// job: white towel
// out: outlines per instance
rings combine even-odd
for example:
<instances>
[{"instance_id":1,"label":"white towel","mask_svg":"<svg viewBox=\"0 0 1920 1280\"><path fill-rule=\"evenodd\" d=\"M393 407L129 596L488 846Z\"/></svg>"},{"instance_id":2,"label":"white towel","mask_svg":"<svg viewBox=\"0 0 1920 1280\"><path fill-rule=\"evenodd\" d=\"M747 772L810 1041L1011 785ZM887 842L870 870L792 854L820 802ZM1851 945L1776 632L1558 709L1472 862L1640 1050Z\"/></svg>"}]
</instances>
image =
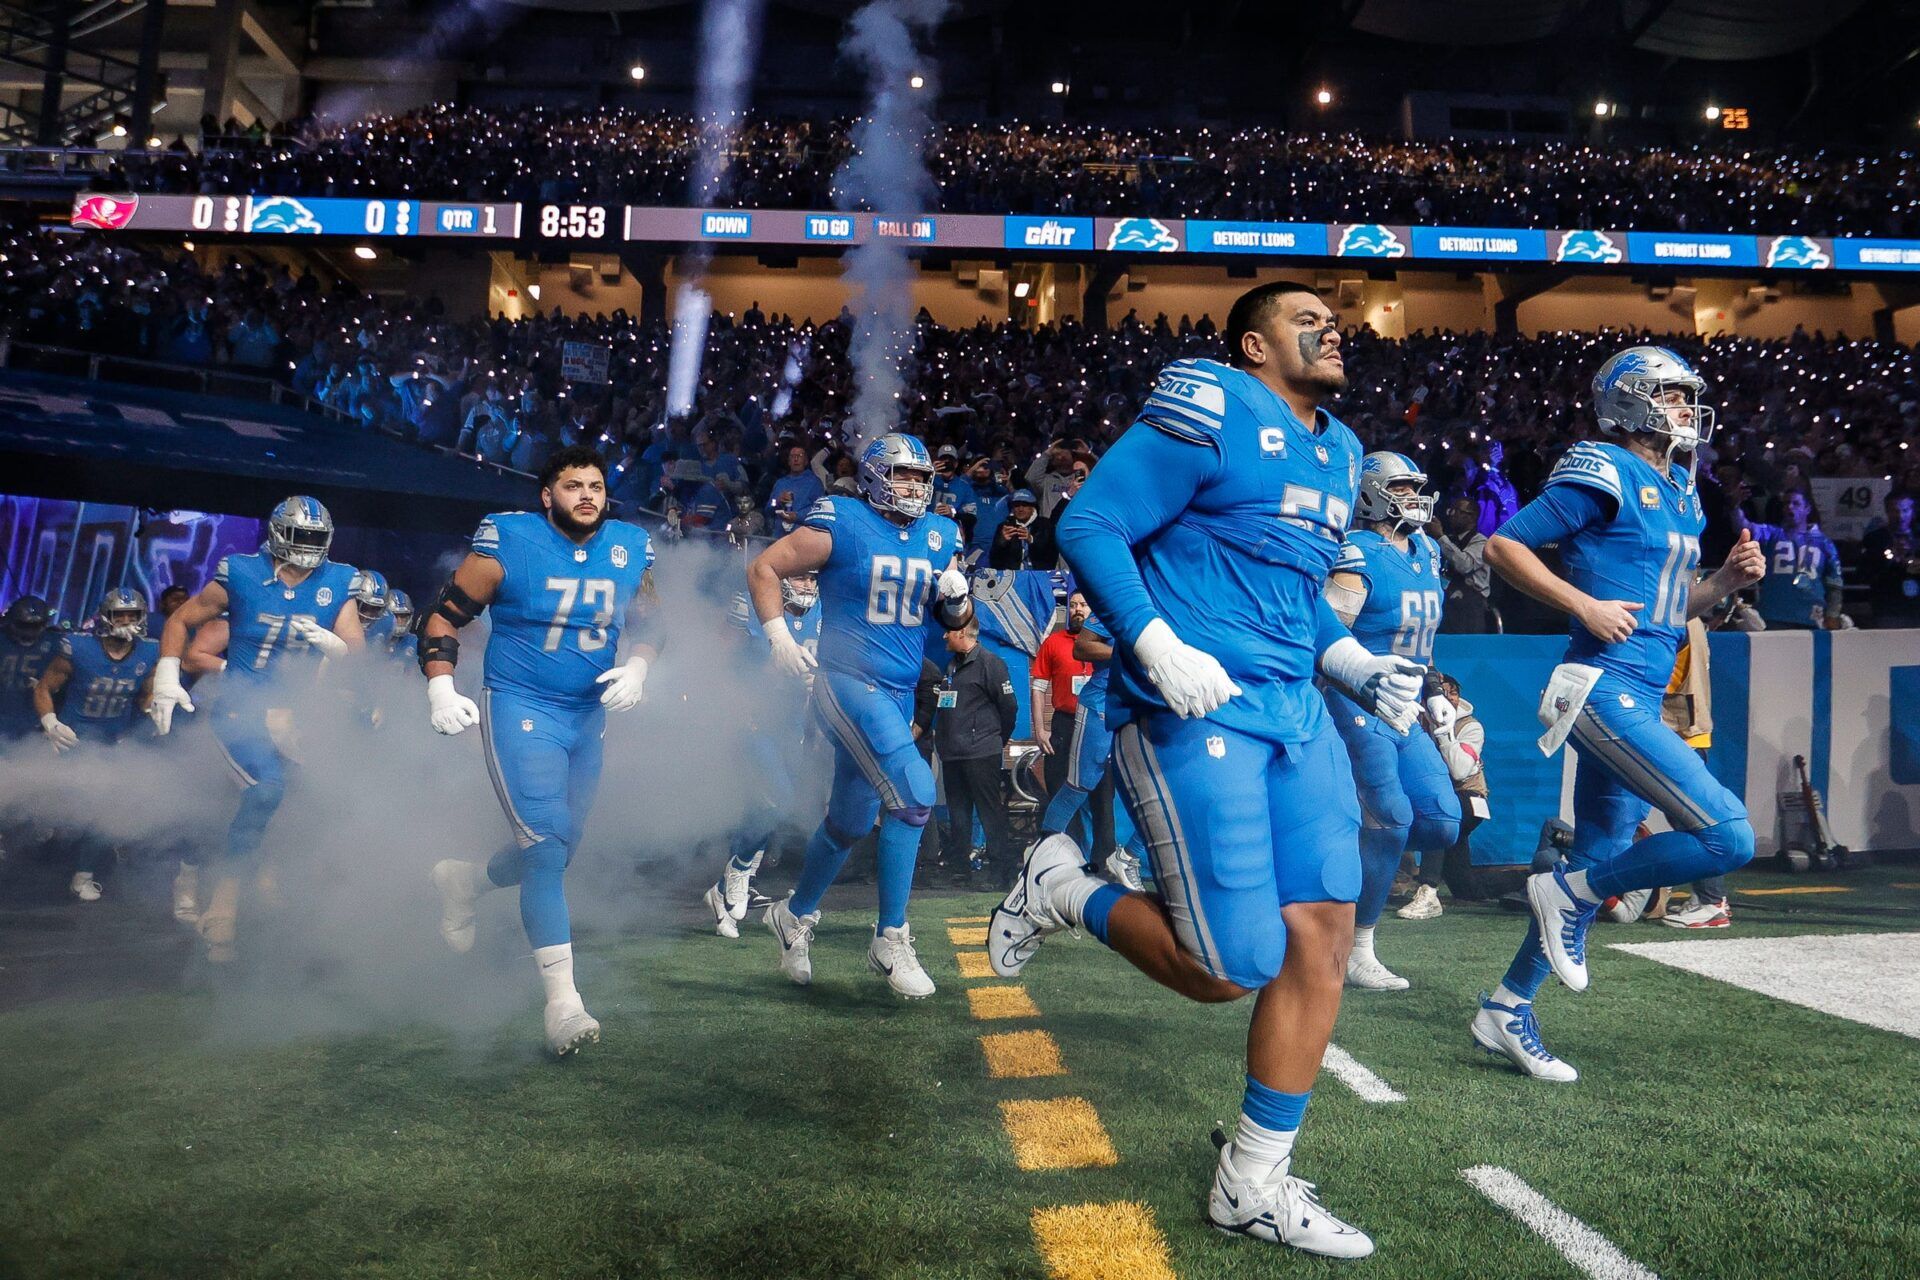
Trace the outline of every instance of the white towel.
<instances>
[{"instance_id":1,"label":"white towel","mask_svg":"<svg viewBox=\"0 0 1920 1280\"><path fill-rule=\"evenodd\" d=\"M1537 741L1543 755L1550 757L1563 745L1594 686L1603 673L1600 668L1576 663L1563 663L1555 668L1541 699L1537 714L1546 731Z\"/></svg>"}]
</instances>

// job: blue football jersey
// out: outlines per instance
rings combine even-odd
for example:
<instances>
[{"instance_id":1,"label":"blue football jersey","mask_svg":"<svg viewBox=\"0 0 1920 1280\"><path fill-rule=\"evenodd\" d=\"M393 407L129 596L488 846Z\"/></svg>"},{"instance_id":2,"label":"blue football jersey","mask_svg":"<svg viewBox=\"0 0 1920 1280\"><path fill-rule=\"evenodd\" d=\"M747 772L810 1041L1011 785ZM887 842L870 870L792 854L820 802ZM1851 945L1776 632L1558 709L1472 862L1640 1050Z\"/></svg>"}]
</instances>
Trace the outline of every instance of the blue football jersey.
<instances>
[{"instance_id":1,"label":"blue football jersey","mask_svg":"<svg viewBox=\"0 0 1920 1280\"><path fill-rule=\"evenodd\" d=\"M818 573L821 617L818 659L822 667L896 690L912 690L918 681L925 647L923 631L935 598L938 575L952 562L961 539L954 521L930 513L901 526L859 499L832 495L819 500L804 519L804 526L824 531L833 538L828 562Z\"/></svg>"},{"instance_id":2,"label":"blue football jersey","mask_svg":"<svg viewBox=\"0 0 1920 1280\"><path fill-rule=\"evenodd\" d=\"M62 635L49 626L32 644L21 645L10 635L0 630L0 732L18 733L37 728L38 717L33 708L32 688L43 672L46 664L58 650Z\"/></svg>"},{"instance_id":3,"label":"blue football jersey","mask_svg":"<svg viewBox=\"0 0 1920 1280\"><path fill-rule=\"evenodd\" d=\"M561 533L544 513L501 513L484 518L473 536L472 552L499 561L505 575L490 606L491 630L485 653L485 686L569 707L592 707L602 691L594 682L615 664L628 610L655 555L649 534L636 525L609 520L580 546Z\"/></svg>"},{"instance_id":4,"label":"blue football jersey","mask_svg":"<svg viewBox=\"0 0 1920 1280\"><path fill-rule=\"evenodd\" d=\"M1093 711L1105 711L1112 664L1112 660L1091 663L1092 671L1083 684L1078 694L1079 702ZM1112 637L1107 628L1096 618L1090 615L1082 625L1084 630L1109 644L1113 643Z\"/></svg>"},{"instance_id":5,"label":"blue football jersey","mask_svg":"<svg viewBox=\"0 0 1920 1280\"><path fill-rule=\"evenodd\" d=\"M364 628L364 638L369 649L373 650L376 644L382 642L390 642L394 633L395 624L391 612L383 615L371 625Z\"/></svg>"},{"instance_id":6,"label":"blue football jersey","mask_svg":"<svg viewBox=\"0 0 1920 1280\"><path fill-rule=\"evenodd\" d=\"M294 619L304 617L329 630L350 598L350 588L357 571L350 566L326 560L296 585L289 585L277 577L275 560L263 553L225 557L214 574L228 595L229 640L222 689L228 695L264 692L284 679L315 672L319 661L310 644L291 627Z\"/></svg>"},{"instance_id":7,"label":"blue football jersey","mask_svg":"<svg viewBox=\"0 0 1920 1280\"><path fill-rule=\"evenodd\" d=\"M1412 530L1405 548L1396 547L1387 536L1366 528L1349 533L1332 572L1356 574L1368 583L1366 602L1350 628L1354 636L1371 654L1400 656L1423 665L1431 665L1434 640L1441 618L1445 589L1438 548L1423 531Z\"/></svg>"},{"instance_id":8,"label":"blue football jersey","mask_svg":"<svg viewBox=\"0 0 1920 1280\"><path fill-rule=\"evenodd\" d=\"M114 660L96 635L62 636L59 651L72 665L72 673L63 691L62 719L83 739L117 740L134 722L136 697L160 657L158 640L146 639L135 641L126 656Z\"/></svg>"},{"instance_id":9,"label":"blue football jersey","mask_svg":"<svg viewBox=\"0 0 1920 1280\"><path fill-rule=\"evenodd\" d=\"M1758 605L1761 617L1768 622L1808 626L1824 615L1829 587L1841 585L1841 567L1836 547L1817 525L1800 532L1775 525L1754 523L1750 526L1753 537L1767 552L1768 572L1759 584Z\"/></svg>"},{"instance_id":10,"label":"blue football jersey","mask_svg":"<svg viewBox=\"0 0 1920 1280\"><path fill-rule=\"evenodd\" d=\"M1612 516L1578 530L1560 543L1564 578L1593 598L1642 603L1632 635L1620 644L1604 644L1573 620L1566 660L1593 665L1636 685L1657 699L1670 681L1678 648L1685 636L1691 591L1700 559L1700 538L1705 522L1697 492L1686 469L1672 465L1665 474L1621 446L1584 441L1566 452L1548 476L1546 490L1563 485L1583 487L1600 495L1614 510Z\"/></svg>"},{"instance_id":11,"label":"blue football jersey","mask_svg":"<svg viewBox=\"0 0 1920 1280\"><path fill-rule=\"evenodd\" d=\"M1309 426L1256 377L1215 361L1182 359L1165 367L1139 418L1071 504L1059 537L1076 580L1108 627L1129 641L1120 651L1108 714L1122 724L1128 706L1164 707L1164 701L1136 661L1129 643L1157 615L1185 642L1216 657L1242 691L1209 718L1241 732L1281 744L1305 741L1325 726L1324 702L1314 687L1319 597L1338 554L1357 494L1363 448L1353 432L1322 408ZM1167 460L1151 443L1156 433L1204 451L1193 491L1163 524L1138 514L1169 498L1159 492L1168 482L1154 472ZM1076 549L1099 550L1093 534L1120 531L1130 542L1145 598ZM1128 448L1129 436L1142 440L1142 448Z\"/></svg>"}]
</instances>

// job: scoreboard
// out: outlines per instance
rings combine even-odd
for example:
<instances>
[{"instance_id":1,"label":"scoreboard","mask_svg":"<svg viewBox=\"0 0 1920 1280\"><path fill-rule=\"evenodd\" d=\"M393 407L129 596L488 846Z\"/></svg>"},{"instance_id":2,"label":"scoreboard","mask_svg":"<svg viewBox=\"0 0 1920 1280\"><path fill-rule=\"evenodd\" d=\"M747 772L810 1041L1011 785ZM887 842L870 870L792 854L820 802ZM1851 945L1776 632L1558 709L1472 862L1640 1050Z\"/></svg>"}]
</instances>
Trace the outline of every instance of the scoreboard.
<instances>
[{"instance_id":1,"label":"scoreboard","mask_svg":"<svg viewBox=\"0 0 1920 1280\"><path fill-rule=\"evenodd\" d=\"M115 194L84 193L76 196L70 222L75 227L109 230L195 232L259 235L313 235L371 237L444 237L512 240L521 233L521 205L509 202L463 202L275 196Z\"/></svg>"}]
</instances>

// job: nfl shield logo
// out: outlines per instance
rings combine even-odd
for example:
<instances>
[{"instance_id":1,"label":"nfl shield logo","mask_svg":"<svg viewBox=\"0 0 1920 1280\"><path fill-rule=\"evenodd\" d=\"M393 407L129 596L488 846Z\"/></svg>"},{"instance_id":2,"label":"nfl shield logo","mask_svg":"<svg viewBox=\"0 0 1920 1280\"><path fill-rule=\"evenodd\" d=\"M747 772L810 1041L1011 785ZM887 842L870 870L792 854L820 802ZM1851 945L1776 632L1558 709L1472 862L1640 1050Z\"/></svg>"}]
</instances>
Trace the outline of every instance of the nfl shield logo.
<instances>
[{"instance_id":1,"label":"nfl shield logo","mask_svg":"<svg viewBox=\"0 0 1920 1280\"><path fill-rule=\"evenodd\" d=\"M534 727L534 722L530 719L523 719L520 726L523 732L531 732Z\"/></svg>"},{"instance_id":2,"label":"nfl shield logo","mask_svg":"<svg viewBox=\"0 0 1920 1280\"><path fill-rule=\"evenodd\" d=\"M1621 706L1626 709L1633 709L1636 704L1632 697L1625 694L1621 694L1618 699Z\"/></svg>"},{"instance_id":3,"label":"nfl shield logo","mask_svg":"<svg viewBox=\"0 0 1920 1280\"><path fill-rule=\"evenodd\" d=\"M1218 759L1223 758L1225 753L1225 744L1223 736L1216 735L1206 738L1206 747L1210 757Z\"/></svg>"},{"instance_id":4,"label":"nfl shield logo","mask_svg":"<svg viewBox=\"0 0 1920 1280\"><path fill-rule=\"evenodd\" d=\"M943 545L943 538L940 532L932 529L927 536L927 544L930 552L939 552Z\"/></svg>"},{"instance_id":5,"label":"nfl shield logo","mask_svg":"<svg viewBox=\"0 0 1920 1280\"><path fill-rule=\"evenodd\" d=\"M317 607L324 607L330 604L333 597L330 587L321 587L316 593L315 599Z\"/></svg>"},{"instance_id":6,"label":"nfl shield logo","mask_svg":"<svg viewBox=\"0 0 1920 1280\"><path fill-rule=\"evenodd\" d=\"M1316 457L1320 463L1324 464L1328 462L1329 456L1327 449L1324 445L1315 445L1315 451Z\"/></svg>"},{"instance_id":7,"label":"nfl shield logo","mask_svg":"<svg viewBox=\"0 0 1920 1280\"><path fill-rule=\"evenodd\" d=\"M628 562L628 555L627 548L621 544L615 544L612 548L610 553L612 563L615 568L625 568Z\"/></svg>"}]
</instances>

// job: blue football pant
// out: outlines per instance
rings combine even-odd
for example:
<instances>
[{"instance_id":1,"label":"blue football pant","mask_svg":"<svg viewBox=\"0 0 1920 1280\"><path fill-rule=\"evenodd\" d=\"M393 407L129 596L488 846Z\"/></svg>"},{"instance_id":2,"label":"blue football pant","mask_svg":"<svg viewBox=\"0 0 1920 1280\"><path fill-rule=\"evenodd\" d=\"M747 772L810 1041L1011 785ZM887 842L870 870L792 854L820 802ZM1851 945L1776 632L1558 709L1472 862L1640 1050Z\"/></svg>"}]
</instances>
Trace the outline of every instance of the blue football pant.
<instances>
[{"instance_id":1,"label":"blue football pant","mask_svg":"<svg viewBox=\"0 0 1920 1280\"><path fill-rule=\"evenodd\" d=\"M1586 871L1589 887L1604 897L1683 883L1736 870L1754 856L1754 837L1743 802L1715 779L1700 756L1660 720L1661 692L1634 689L1608 675L1596 684L1574 727L1570 740L1577 755L1574 794L1575 832L1567 860L1570 869ZM1504 980L1510 990L1531 1000L1550 970L1534 923ZM1635 842L1635 829L1656 806L1673 829Z\"/></svg>"},{"instance_id":2,"label":"blue football pant","mask_svg":"<svg viewBox=\"0 0 1920 1280\"><path fill-rule=\"evenodd\" d=\"M1106 778L1113 751L1113 735L1108 728L1104 709L1092 707L1083 697L1074 716L1072 737L1066 747L1068 764L1064 783L1050 798L1040 824L1041 834L1069 832L1087 805L1089 797ZM1126 842L1127 849L1145 862L1150 856L1140 829L1136 826ZM1082 850L1090 857L1097 857L1107 852L1090 844Z\"/></svg>"},{"instance_id":3,"label":"blue football pant","mask_svg":"<svg viewBox=\"0 0 1920 1280\"><path fill-rule=\"evenodd\" d=\"M258 852L271 821L283 801L293 761L276 741L268 723L269 709L240 704L224 697L213 711L212 726L218 747L243 789L239 807L229 827L227 851L228 858L248 858Z\"/></svg>"},{"instance_id":4,"label":"blue football pant","mask_svg":"<svg viewBox=\"0 0 1920 1280\"><path fill-rule=\"evenodd\" d=\"M605 710L597 705L586 708L562 707L504 690L485 689L480 700L483 745L492 782L518 846L496 855L487 866L488 877L496 886L520 885L520 913L529 942L535 949L571 942L570 919L563 886L564 873L582 838L602 771Z\"/></svg>"},{"instance_id":5,"label":"blue football pant","mask_svg":"<svg viewBox=\"0 0 1920 1280\"><path fill-rule=\"evenodd\" d=\"M1157 884L1180 944L1208 973L1250 990L1262 987L1281 971L1287 942L1281 907L1300 902L1354 902L1361 886L1358 843L1360 814L1347 753L1330 724L1306 742L1283 746L1203 720L1185 720L1159 709L1125 724L1115 735L1114 768L1129 811L1144 834Z\"/></svg>"},{"instance_id":6,"label":"blue football pant","mask_svg":"<svg viewBox=\"0 0 1920 1280\"><path fill-rule=\"evenodd\" d=\"M833 780L825 819L808 843L805 860L789 908L801 916L814 911L843 866L854 843L870 830L883 811L877 859L879 928L904 926L914 868L923 831L931 814L936 792L931 768L916 749L911 730L913 691L887 688L839 672L820 671L814 681L814 706L834 750Z\"/></svg>"},{"instance_id":7,"label":"blue football pant","mask_svg":"<svg viewBox=\"0 0 1920 1280\"><path fill-rule=\"evenodd\" d=\"M1426 857L1437 857L1457 841L1462 811L1444 762L1431 738L1417 726L1404 735L1379 721L1342 692L1331 688L1325 691L1329 712L1350 756L1362 811L1362 828L1359 839L1362 865L1362 886L1356 906L1356 926L1372 927L1382 915L1402 854L1411 847Z\"/></svg>"}]
</instances>

